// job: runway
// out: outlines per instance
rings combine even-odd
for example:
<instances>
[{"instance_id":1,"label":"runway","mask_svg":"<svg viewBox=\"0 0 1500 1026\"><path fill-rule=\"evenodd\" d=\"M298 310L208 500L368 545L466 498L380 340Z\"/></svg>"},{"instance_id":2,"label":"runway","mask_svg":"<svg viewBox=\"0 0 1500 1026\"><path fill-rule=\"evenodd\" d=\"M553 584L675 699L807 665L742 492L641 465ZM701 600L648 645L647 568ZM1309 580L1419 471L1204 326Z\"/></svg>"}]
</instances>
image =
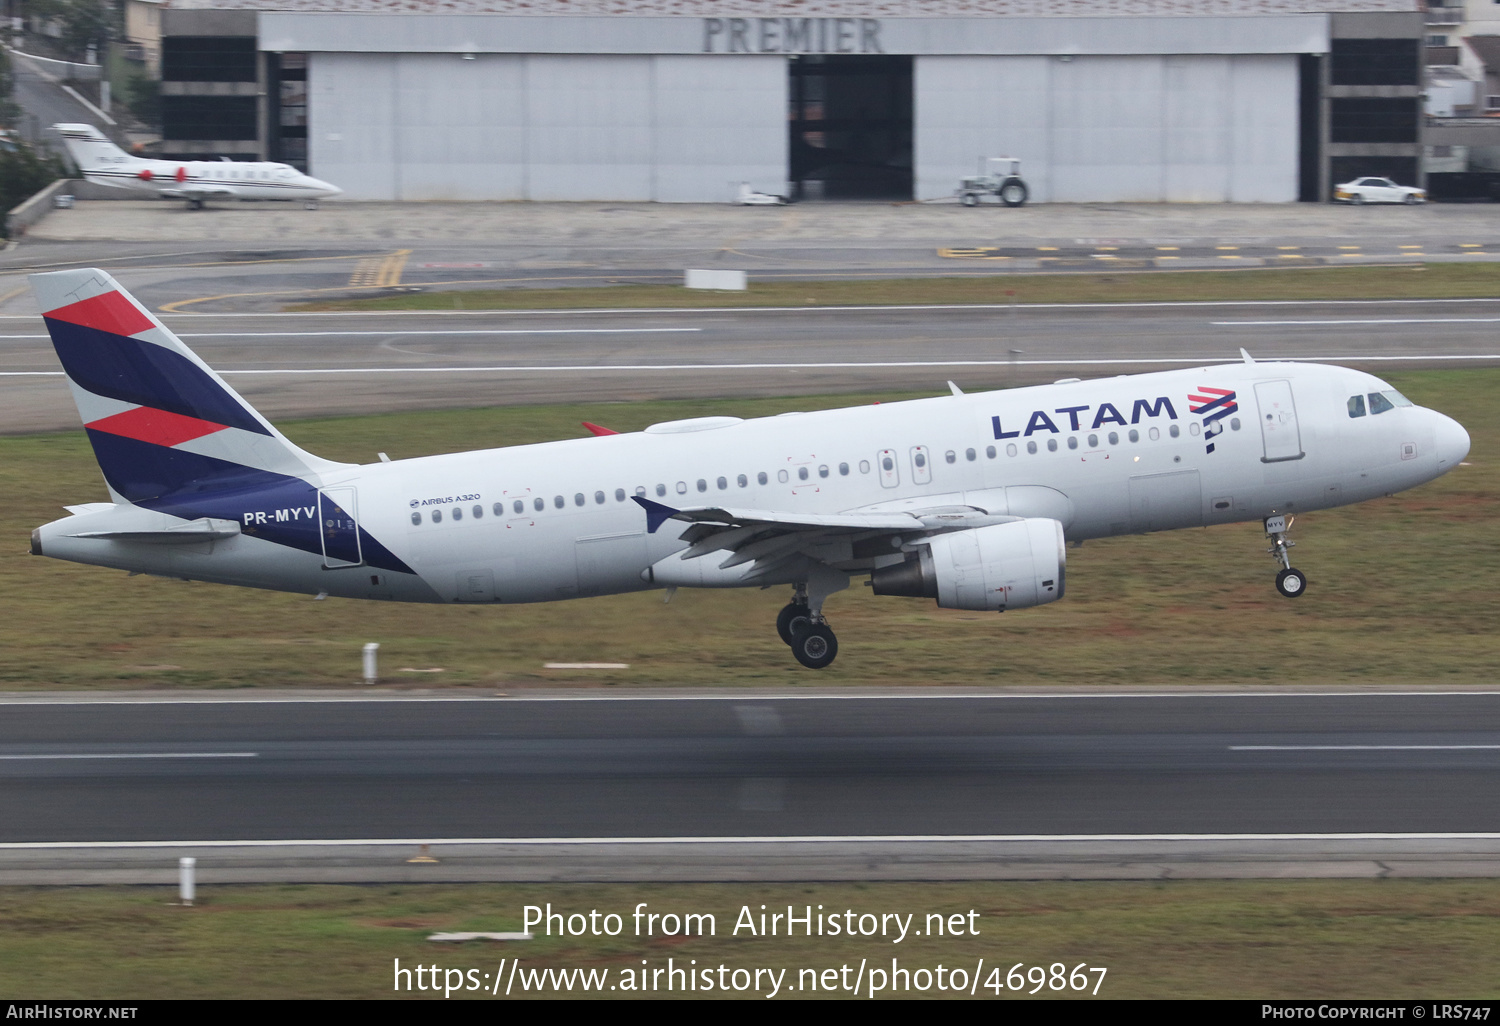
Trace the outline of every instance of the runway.
<instances>
[{"instance_id":1,"label":"runway","mask_svg":"<svg viewBox=\"0 0 1500 1026\"><path fill-rule=\"evenodd\" d=\"M264 413L274 418L561 401L608 402L661 398L803 394L891 389L946 391L948 379L971 391L1055 380L1235 361L1242 346L1257 358L1327 361L1382 372L1395 368L1493 365L1500 361L1500 300L1436 300L1375 302L1191 303L711 310L391 313L375 314L205 314L166 316L165 322ZM0 431L68 430L76 427L63 379L39 317L0 315Z\"/></svg>"},{"instance_id":2,"label":"runway","mask_svg":"<svg viewBox=\"0 0 1500 1026\"><path fill-rule=\"evenodd\" d=\"M0 877L39 864L141 869L139 849L78 849L94 842L147 842L155 872L195 845L245 870L336 865L354 874L407 873L417 843L435 843L470 878L729 878L994 875L1007 863L1034 875L1058 874L1058 863L1103 865L1124 876L1186 863L1260 866L1259 875L1298 875L1299 864L1373 867L1385 856L1416 864L1467 862L1470 873L1500 872L1500 693L1170 694L1136 696L959 694L933 698L909 692L884 696L593 696L330 700L102 701L108 697L6 701L0 736Z\"/></svg>"}]
</instances>

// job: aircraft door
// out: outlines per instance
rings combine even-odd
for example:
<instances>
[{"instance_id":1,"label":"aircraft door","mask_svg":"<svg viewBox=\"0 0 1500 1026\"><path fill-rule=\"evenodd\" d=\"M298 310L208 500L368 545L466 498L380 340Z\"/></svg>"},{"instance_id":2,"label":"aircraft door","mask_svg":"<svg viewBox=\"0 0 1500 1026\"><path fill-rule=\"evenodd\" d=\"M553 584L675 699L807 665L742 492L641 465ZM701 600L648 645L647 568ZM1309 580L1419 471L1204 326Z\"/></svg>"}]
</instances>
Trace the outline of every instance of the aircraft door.
<instances>
[{"instance_id":1,"label":"aircraft door","mask_svg":"<svg viewBox=\"0 0 1500 1026\"><path fill-rule=\"evenodd\" d=\"M885 488L896 488L899 484L899 472L896 462L896 452L892 449L884 449L877 452L876 463L880 480L881 486Z\"/></svg>"},{"instance_id":2,"label":"aircraft door","mask_svg":"<svg viewBox=\"0 0 1500 1026\"><path fill-rule=\"evenodd\" d=\"M1263 463L1301 459L1304 454L1301 446L1299 429L1290 382L1286 380L1258 382L1255 387L1264 447Z\"/></svg>"},{"instance_id":3,"label":"aircraft door","mask_svg":"<svg viewBox=\"0 0 1500 1026\"><path fill-rule=\"evenodd\" d=\"M931 482L932 471L930 454L928 447L919 445L911 447L910 454L912 465L912 479L915 484L926 484Z\"/></svg>"},{"instance_id":4,"label":"aircraft door","mask_svg":"<svg viewBox=\"0 0 1500 1026\"><path fill-rule=\"evenodd\" d=\"M319 518L325 569L359 565L363 563L357 520L357 492L352 486L319 490Z\"/></svg>"}]
</instances>

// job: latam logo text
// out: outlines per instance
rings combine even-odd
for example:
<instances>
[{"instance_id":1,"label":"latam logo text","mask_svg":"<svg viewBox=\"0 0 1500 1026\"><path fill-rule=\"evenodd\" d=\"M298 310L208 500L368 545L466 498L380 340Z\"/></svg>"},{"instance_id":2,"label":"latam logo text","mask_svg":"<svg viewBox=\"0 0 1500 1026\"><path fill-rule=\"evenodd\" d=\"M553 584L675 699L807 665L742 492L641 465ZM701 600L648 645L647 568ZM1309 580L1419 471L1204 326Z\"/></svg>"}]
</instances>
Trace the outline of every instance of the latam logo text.
<instances>
[{"instance_id":1,"label":"latam logo text","mask_svg":"<svg viewBox=\"0 0 1500 1026\"><path fill-rule=\"evenodd\" d=\"M991 417L995 439L1015 438L1022 435L1029 436L1041 430L1059 434L1061 430L1048 413L1055 413L1067 418L1070 430L1081 430L1081 423L1090 420L1086 412L1093 408L1089 404L1046 411L1037 410L1032 412L1024 430L1003 431L1000 415ZM1142 417L1154 418L1163 415L1173 420L1178 419L1169 397L1159 397L1154 400L1136 399L1128 421L1115 405L1107 402L1099 405L1092 416L1091 430L1099 429L1105 422L1122 425L1139 423Z\"/></svg>"},{"instance_id":2,"label":"latam logo text","mask_svg":"<svg viewBox=\"0 0 1500 1026\"><path fill-rule=\"evenodd\" d=\"M874 54L885 53L880 41L881 22L877 19L856 18L704 18L702 53L805 53Z\"/></svg>"},{"instance_id":3,"label":"latam logo text","mask_svg":"<svg viewBox=\"0 0 1500 1026\"><path fill-rule=\"evenodd\" d=\"M304 519L311 520L316 518L316 507L312 506L302 507L285 508L271 511L264 511L246 512L242 514L242 522L244 526L256 524L295 522Z\"/></svg>"},{"instance_id":4,"label":"latam logo text","mask_svg":"<svg viewBox=\"0 0 1500 1026\"><path fill-rule=\"evenodd\" d=\"M1204 435L1206 443L1206 453L1213 453L1215 448L1214 438L1224 431L1222 419L1238 411L1235 391L1204 386L1199 386L1198 392L1189 396L1190 412L1203 415Z\"/></svg>"}]
</instances>

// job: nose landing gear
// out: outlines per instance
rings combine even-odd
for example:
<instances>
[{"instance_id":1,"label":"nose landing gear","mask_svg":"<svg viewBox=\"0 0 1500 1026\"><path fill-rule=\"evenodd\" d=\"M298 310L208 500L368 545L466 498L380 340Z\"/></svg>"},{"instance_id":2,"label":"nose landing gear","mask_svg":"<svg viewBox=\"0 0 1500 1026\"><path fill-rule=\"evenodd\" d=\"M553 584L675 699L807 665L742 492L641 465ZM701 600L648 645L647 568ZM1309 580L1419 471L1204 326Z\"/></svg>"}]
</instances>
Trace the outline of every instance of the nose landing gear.
<instances>
[{"instance_id":1,"label":"nose landing gear","mask_svg":"<svg viewBox=\"0 0 1500 1026\"><path fill-rule=\"evenodd\" d=\"M1289 519L1284 516L1278 515L1267 518L1264 523L1265 532L1273 545L1267 550L1284 568L1276 575L1275 586L1280 594L1289 598L1295 598L1304 593L1307 585L1307 578L1301 571L1292 567L1288 550L1296 544L1285 537L1295 521L1294 517Z\"/></svg>"}]
</instances>

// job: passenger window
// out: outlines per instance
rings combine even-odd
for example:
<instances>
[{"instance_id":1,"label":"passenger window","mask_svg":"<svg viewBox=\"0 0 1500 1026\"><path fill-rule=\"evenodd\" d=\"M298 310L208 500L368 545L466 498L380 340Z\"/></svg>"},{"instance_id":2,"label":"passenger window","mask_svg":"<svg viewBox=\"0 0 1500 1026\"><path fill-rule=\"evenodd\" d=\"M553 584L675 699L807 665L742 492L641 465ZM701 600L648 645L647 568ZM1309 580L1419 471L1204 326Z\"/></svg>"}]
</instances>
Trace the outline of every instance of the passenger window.
<instances>
[{"instance_id":1,"label":"passenger window","mask_svg":"<svg viewBox=\"0 0 1500 1026\"><path fill-rule=\"evenodd\" d=\"M1017 446L1013 443L1008 443L1006 447L1007 455L1013 457L1017 455L1018 451Z\"/></svg>"},{"instance_id":2,"label":"passenger window","mask_svg":"<svg viewBox=\"0 0 1500 1026\"><path fill-rule=\"evenodd\" d=\"M1139 441L1139 432L1135 429L1131 429L1128 433L1128 439L1131 443L1135 443Z\"/></svg>"},{"instance_id":3,"label":"passenger window","mask_svg":"<svg viewBox=\"0 0 1500 1026\"><path fill-rule=\"evenodd\" d=\"M641 497L645 497L647 494L647 489L643 486L637 486L635 490L634 494Z\"/></svg>"},{"instance_id":4,"label":"passenger window","mask_svg":"<svg viewBox=\"0 0 1500 1026\"><path fill-rule=\"evenodd\" d=\"M420 512L413 512L411 515L411 522L414 526L422 524L422 516Z\"/></svg>"},{"instance_id":5,"label":"passenger window","mask_svg":"<svg viewBox=\"0 0 1500 1026\"><path fill-rule=\"evenodd\" d=\"M574 501L576 506L583 506L586 502L584 493L575 493Z\"/></svg>"},{"instance_id":6,"label":"passenger window","mask_svg":"<svg viewBox=\"0 0 1500 1026\"><path fill-rule=\"evenodd\" d=\"M757 484L764 485L768 484L768 476L766 472L759 472L757 475Z\"/></svg>"},{"instance_id":7,"label":"passenger window","mask_svg":"<svg viewBox=\"0 0 1500 1026\"><path fill-rule=\"evenodd\" d=\"M1200 425L1196 422L1192 422L1189 427L1190 434L1196 437L1200 434Z\"/></svg>"},{"instance_id":8,"label":"passenger window","mask_svg":"<svg viewBox=\"0 0 1500 1026\"><path fill-rule=\"evenodd\" d=\"M1056 438L1049 438L1047 441L1047 447L1050 452L1056 452L1058 448L1058 444Z\"/></svg>"},{"instance_id":9,"label":"passenger window","mask_svg":"<svg viewBox=\"0 0 1500 1026\"><path fill-rule=\"evenodd\" d=\"M1088 445L1090 449L1098 449L1098 437L1095 433L1088 436Z\"/></svg>"},{"instance_id":10,"label":"passenger window","mask_svg":"<svg viewBox=\"0 0 1500 1026\"><path fill-rule=\"evenodd\" d=\"M431 513L431 518L434 523L440 523L442 520L442 513L441 509L434 509Z\"/></svg>"},{"instance_id":11,"label":"passenger window","mask_svg":"<svg viewBox=\"0 0 1500 1026\"><path fill-rule=\"evenodd\" d=\"M1068 438L1068 448L1075 451L1078 447L1078 441L1075 435Z\"/></svg>"},{"instance_id":12,"label":"passenger window","mask_svg":"<svg viewBox=\"0 0 1500 1026\"><path fill-rule=\"evenodd\" d=\"M565 500L564 496L559 494L554 497L554 508L561 509L565 507Z\"/></svg>"},{"instance_id":13,"label":"passenger window","mask_svg":"<svg viewBox=\"0 0 1500 1026\"><path fill-rule=\"evenodd\" d=\"M1172 438L1176 438L1180 436L1180 427L1176 424L1169 425L1169 434Z\"/></svg>"},{"instance_id":14,"label":"passenger window","mask_svg":"<svg viewBox=\"0 0 1500 1026\"><path fill-rule=\"evenodd\" d=\"M971 462L976 460L977 456L976 451L972 448L968 448L965 452L966 459Z\"/></svg>"},{"instance_id":15,"label":"passenger window","mask_svg":"<svg viewBox=\"0 0 1500 1026\"><path fill-rule=\"evenodd\" d=\"M887 456L882 459L882 469L887 472L894 470L894 463L892 457Z\"/></svg>"},{"instance_id":16,"label":"passenger window","mask_svg":"<svg viewBox=\"0 0 1500 1026\"><path fill-rule=\"evenodd\" d=\"M807 480L809 475L807 467L803 466L798 468L798 478L803 481Z\"/></svg>"},{"instance_id":17,"label":"passenger window","mask_svg":"<svg viewBox=\"0 0 1500 1026\"><path fill-rule=\"evenodd\" d=\"M618 502L625 502L627 495L624 488L617 488L615 491L615 500Z\"/></svg>"},{"instance_id":18,"label":"passenger window","mask_svg":"<svg viewBox=\"0 0 1500 1026\"><path fill-rule=\"evenodd\" d=\"M948 464L954 464L956 461L956 454L952 449L945 452L945 459Z\"/></svg>"},{"instance_id":19,"label":"passenger window","mask_svg":"<svg viewBox=\"0 0 1500 1026\"><path fill-rule=\"evenodd\" d=\"M477 519L482 518L483 514L483 509L482 505L477 504L473 506L472 511L473 516Z\"/></svg>"},{"instance_id":20,"label":"passenger window","mask_svg":"<svg viewBox=\"0 0 1500 1026\"><path fill-rule=\"evenodd\" d=\"M1110 445L1117 445L1119 442L1119 438L1118 433L1113 431L1108 433L1108 441Z\"/></svg>"},{"instance_id":21,"label":"passenger window","mask_svg":"<svg viewBox=\"0 0 1500 1026\"><path fill-rule=\"evenodd\" d=\"M461 507L454 507L452 511L452 519L455 521L461 521L463 518L463 513Z\"/></svg>"},{"instance_id":22,"label":"passenger window","mask_svg":"<svg viewBox=\"0 0 1500 1026\"><path fill-rule=\"evenodd\" d=\"M921 451L917 451L913 458L915 466L919 469L925 467L927 462L925 454Z\"/></svg>"},{"instance_id":23,"label":"passenger window","mask_svg":"<svg viewBox=\"0 0 1500 1026\"><path fill-rule=\"evenodd\" d=\"M740 474L737 478L737 487L744 488L748 487L748 479L746 475Z\"/></svg>"},{"instance_id":24,"label":"passenger window","mask_svg":"<svg viewBox=\"0 0 1500 1026\"><path fill-rule=\"evenodd\" d=\"M504 512L504 508L503 503L498 502L493 504L492 512L493 512L495 516L502 516ZM518 507L517 512L521 511L519 510L520 502L516 503Z\"/></svg>"},{"instance_id":25,"label":"passenger window","mask_svg":"<svg viewBox=\"0 0 1500 1026\"><path fill-rule=\"evenodd\" d=\"M1231 429L1238 432L1241 428L1241 423L1239 418L1231 418L1230 425Z\"/></svg>"},{"instance_id":26,"label":"passenger window","mask_svg":"<svg viewBox=\"0 0 1500 1026\"><path fill-rule=\"evenodd\" d=\"M1027 442L1027 450L1029 454L1035 454L1039 451L1036 442L1033 440Z\"/></svg>"},{"instance_id":27,"label":"passenger window","mask_svg":"<svg viewBox=\"0 0 1500 1026\"><path fill-rule=\"evenodd\" d=\"M787 470L783 469L778 471L777 478L780 483L787 483L790 477Z\"/></svg>"},{"instance_id":28,"label":"passenger window","mask_svg":"<svg viewBox=\"0 0 1500 1026\"><path fill-rule=\"evenodd\" d=\"M726 478L721 476L716 480L717 487L721 490L727 489L728 485L728 482Z\"/></svg>"},{"instance_id":29,"label":"passenger window","mask_svg":"<svg viewBox=\"0 0 1500 1026\"><path fill-rule=\"evenodd\" d=\"M997 455L997 450L992 444L985 449L987 458L991 459L995 459Z\"/></svg>"},{"instance_id":30,"label":"passenger window","mask_svg":"<svg viewBox=\"0 0 1500 1026\"><path fill-rule=\"evenodd\" d=\"M1148 430L1148 437L1153 441L1159 440L1160 436L1160 430L1154 426Z\"/></svg>"},{"instance_id":31,"label":"passenger window","mask_svg":"<svg viewBox=\"0 0 1500 1026\"><path fill-rule=\"evenodd\" d=\"M841 462L839 465L839 472L841 476L848 476L849 472L849 465L845 462Z\"/></svg>"},{"instance_id":32,"label":"passenger window","mask_svg":"<svg viewBox=\"0 0 1500 1026\"><path fill-rule=\"evenodd\" d=\"M513 513L520 514L524 512L524 501L518 499L513 502Z\"/></svg>"},{"instance_id":33,"label":"passenger window","mask_svg":"<svg viewBox=\"0 0 1500 1026\"><path fill-rule=\"evenodd\" d=\"M543 511L545 504L544 499L539 496L533 500L534 511Z\"/></svg>"},{"instance_id":34,"label":"passenger window","mask_svg":"<svg viewBox=\"0 0 1500 1026\"><path fill-rule=\"evenodd\" d=\"M658 497L664 497L667 493L667 489L665 484L659 483L655 490Z\"/></svg>"},{"instance_id":35,"label":"passenger window","mask_svg":"<svg viewBox=\"0 0 1500 1026\"><path fill-rule=\"evenodd\" d=\"M1369 404L1369 410L1371 415L1377 415L1388 411L1394 408L1394 404L1387 399L1383 393L1377 392L1368 394Z\"/></svg>"},{"instance_id":36,"label":"passenger window","mask_svg":"<svg viewBox=\"0 0 1500 1026\"><path fill-rule=\"evenodd\" d=\"M829 475L829 469L827 465L820 465L818 469L819 477L826 479Z\"/></svg>"},{"instance_id":37,"label":"passenger window","mask_svg":"<svg viewBox=\"0 0 1500 1026\"><path fill-rule=\"evenodd\" d=\"M595 500L596 504L603 504L606 500L606 494L601 490L595 492Z\"/></svg>"},{"instance_id":38,"label":"passenger window","mask_svg":"<svg viewBox=\"0 0 1500 1026\"><path fill-rule=\"evenodd\" d=\"M868 461L862 460L859 465L860 473L865 474L870 473L870 465Z\"/></svg>"},{"instance_id":39,"label":"passenger window","mask_svg":"<svg viewBox=\"0 0 1500 1026\"><path fill-rule=\"evenodd\" d=\"M680 481L676 485L676 491L678 495L686 494L687 490L687 486L686 482Z\"/></svg>"},{"instance_id":40,"label":"passenger window","mask_svg":"<svg viewBox=\"0 0 1500 1026\"><path fill-rule=\"evenodd\" d=\"M696 484L697 490L701 493L707 491L708 487L707 481L704 479L697 479Z\"/></svg>"}]
</instances>

